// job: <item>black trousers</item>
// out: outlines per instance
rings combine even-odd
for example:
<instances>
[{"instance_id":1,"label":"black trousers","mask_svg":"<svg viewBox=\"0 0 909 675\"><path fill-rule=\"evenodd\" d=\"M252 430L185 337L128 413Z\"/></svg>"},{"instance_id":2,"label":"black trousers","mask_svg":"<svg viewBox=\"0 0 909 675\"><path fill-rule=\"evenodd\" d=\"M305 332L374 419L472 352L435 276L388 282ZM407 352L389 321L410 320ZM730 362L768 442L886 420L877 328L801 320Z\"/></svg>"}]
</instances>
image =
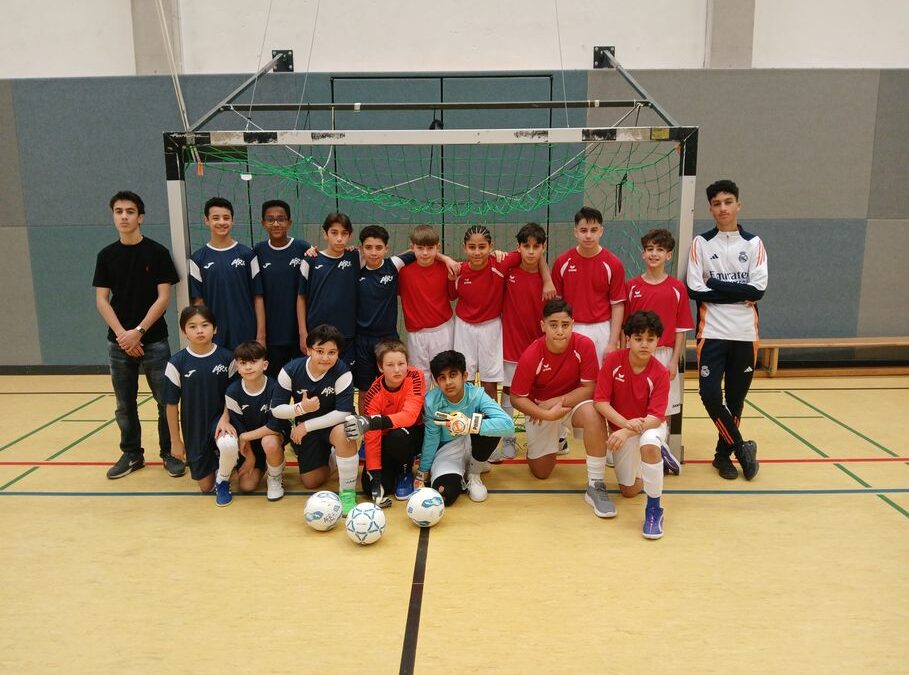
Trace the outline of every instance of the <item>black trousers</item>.
<instances>
[{"instance_id":1,"label":"black trousers","mask_svg":"<svg viewBox=\"0 0 909 675\"><path fill-rule=\"evenodd\" d=\"M733 446L743 441L739 426L745 400L752 381L757 353L757 342L752 342L712 339L701 339L698 345L699 393L705 409L719 431L716 449L716 455L730 456Z\"/></svg>"},{"instance_id":2,"label":"black trousers","mask_svg":"<svg viewBox=\"0 0 909 675\"><path fill-rule=\"evenodd\" d=\"M397 477L412 466L414 458L421 452L425 429L423 425L416 425L412 427L393 429L382 438L382 483L386 494L393 495L395 490ZM363 483L364 491L369 494L367 472L363 470Z\"/></svg>"}]
</instances>

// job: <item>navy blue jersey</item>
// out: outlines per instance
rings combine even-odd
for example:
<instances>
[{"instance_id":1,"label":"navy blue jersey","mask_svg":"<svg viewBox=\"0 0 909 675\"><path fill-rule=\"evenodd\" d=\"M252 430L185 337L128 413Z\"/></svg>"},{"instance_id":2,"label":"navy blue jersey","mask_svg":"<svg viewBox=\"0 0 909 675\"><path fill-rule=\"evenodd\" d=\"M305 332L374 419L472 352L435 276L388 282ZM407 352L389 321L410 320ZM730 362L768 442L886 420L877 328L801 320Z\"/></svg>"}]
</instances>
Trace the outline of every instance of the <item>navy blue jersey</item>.
<instances>
[{"instance_id":1,"label":"navy blue jersey","mask_svg":"<svg viewBox=\"0 0 909 675\"><path fill-rule=\"evenodd\" d=\"M228 411L231 425L235 427L238 433L256 430L266 425L271 418L270 406L277 380L267 377L265 384L259 392L249 392L243 380L238 378L229 385L225 394L225 405ZM287 421L279 420L283 424L282 431L289 432Z\"/></svg>"},{"instance_id":2,"label":"navy blue jersey","mask_svg":"<svg viewBox=\"0 0 909 675\"><path fill-rule=\"evenodd\" d=\"M383 337L397 335L397 317L398 272L406 265L413 263L416 259L415 253L407 252L399 256L393 256L385 260L379 268L371 269L364 264L360 270L357 287L357 334Z\"/></svg>"},{"instance_id":3,"label":"navy blue jersey","mask_svg":"<svg viewBox=\"0 0 909 675\"><path fill-rule=\"evenodd\" d=\"M213 440L213 435L218 419L224 411L224 396L230 382L236 374L236 368L231 351L214 344L211 351L204 355L197 355L185 347L171 357L165 370L165 404L180 405L181 430L189 459L196 459Z\"/></svg>"},{"instance_id":4,"label":"navy blue jersey","mask_svg":"<svg viewBox=\"0 0 909 675\"><path fill-rule=\"evenodd\" d=\"M296 311L296 300L298 292L301 265L305 251L310 248L310 244L303 239L291 239L284 247L276 248L267 240L256 244L253 249L258 261L265 305L266 319L266 337L268 345L285 346L298 345L299 339Z\"/></svg>"},{"instance_id":5,"label":"navy blue jersey","mask_svg":"<svg viewBox=\"0 0 909 675\"><path fill-rule=\"evenodd\" d=\"M354 413L352 372L340 358L335 365L320 377L313 377L308 368L309 357L300 357L289 362L280 372L271 402L272 407L290 402L299 402L305 390L309 398L319 397L319 408L315 411L296 418L296 422L306 422L307 431L333 426L344 422L346 416ZM278 431L281 420L272 419L268 423L269 428Z\"/></svg>"},{"instance_id":6,"label":"navy blue jersey","mask_svg":"<svg viewBox=\"0 0 909 675\"><path fill-rule=\"evenodd\" d=\"M358 251L346 251L341 257L333 258L320 251L316 257L304 259L300 269L300 281L298 293L305 297L307 313L306 322L308 331L321 324L328 324L336 326L345 338L350 339L355 335L356 317L357 281L360 269L360 257Z\"/></svg>"},{"instance_id":7,"label":"navy blue jersey","mask_svg":"<svg viewBox=\"0 0 909 675\"><path fill-rule=\"evenodd\" d=\"M193 253L189 262L190 298L203 298L204 304L212 310L216 317L218 330L213 338L216 344L232 349L241 342L255 339L257 330L254 306L254 296L263 294L258 260L251 249L237 242L225 249L214 248L207 244Z\"/></svg>"}]
</instances>

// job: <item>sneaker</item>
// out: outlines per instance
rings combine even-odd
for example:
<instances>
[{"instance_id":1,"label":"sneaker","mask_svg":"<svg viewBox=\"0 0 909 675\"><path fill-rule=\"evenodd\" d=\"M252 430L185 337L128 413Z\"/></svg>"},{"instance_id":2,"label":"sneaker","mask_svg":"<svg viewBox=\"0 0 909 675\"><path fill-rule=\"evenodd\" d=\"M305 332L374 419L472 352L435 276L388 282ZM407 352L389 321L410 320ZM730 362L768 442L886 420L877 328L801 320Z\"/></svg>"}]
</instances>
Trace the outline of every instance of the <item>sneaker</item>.
<instances>
[{"instance_id":1,"label":"sneaker","mask_svg":"<svg viewBox=\"0 0 909 675\"><path fill-rule=\"evenodd\" d=\"M605 458L605 465L611 468L614 468L615 465L614 460L614 453L611 451L607 451Z\"/></svg>"},{"instance_id":2,"label":"sneaker","mask_svg":"<svg viewBox=\"0 0 909 675\"><path fill-rule=\"evenodd\" d=\"M514 437L507 437L503 439L502 448L502 456L506 459L514 459L516 456L516 442Z\"/></svg>"},{"instance_id":3,"label":"sneaker","mask_svg":"<svg viewBox=\"0 0 909 675\"><path fill-rule=\"evenodd\" d=\"M564 455L569 453L569 444L567 436L564 437L560 436L559 441L558 455Z\"/></svg>"},{"instance_id":4,"label":"sneaker","mask_svg":"<svg viewBox=\"0 0 909 675\"><path fill-rule=\"evenodd\" d=\"M617 515L616 509L608 494L604 481L598 480L591 485L588 485L585 495L585 502L593 508L595 515L601 518L611 518Z\"/></svg>"},{"instance_id":5,"label":"sneaker","mask_svg":"<svg viewBox=\"0 0 909 675\"><path fill-rule=\"evenodd\" d=\"M738 473L729 456L723 455L715 455L712 466L718 470L720 477L729 480L737 479Z\"/></svg>"},{"instance_id":6,"label":"sneaker","mask_svg":"<svg viewBox=\"0 0 909 675\"><path fill-rule=\"evenodd\" d=\"M283 478L283 470L282 473L276 476L273 476L266 472L267 500L273 502L282 499L284 495Z\"/></svg>"},{"instance_id":7,"label":"sneaker","mask_svg":"<svg viewBox=\"0 0 909 675\"><path fill-rule=\"evenodd\" d=\"M395 489L395 499L401 501L407 501L414 491L414 479L412 474L410 471L406 471L397 478Z\"/></svg>"},{"instance_id":8,"label":"sneaker","mask_svg":"<svg viewBox=\"0 0 909 675\"><path fill-rule=\"evenodd\" d=\"M757 474L759 470L759 464L756 457L757 447L755 441L744 441L734 448L734 454L742 469L743 476L749 481L753 479Z\"/></svg>"},{"instance_id":9,"label":"sneaker","mask_svg":"<svg viewBox=\"0 0 909 675\"><path fill-rule=\"evenodd\" d=\"M229 505L232 501L232 496L230 488L230 481L225 480L220 482L216 482L215 489L216 502L217 506L221 507Z\"/></svg>"},{"instance_id":10,"label":"sneaker","mask_svg":"<svg viewBox=\"0 0 909 675\"><path fill-rule=\"evenodd\" d=\"M504 458L504 454L501 447L497 447L486 461L487 464L498 464L502 462ZM484 473L488 471L488 468Z\"/></svg>"},{"instance_id":11,"label":"sneaker","mask_svg":"<svg viewBox=\"0 0 909 675\"><path fill-rule=\"evenodd\" d=\"M164 470L165 469L171 477L180 477L184 475L186 470L185 463L173 457L170 453L160 455L163 461Z\"/></svg>"},{"instance_id":12,"label":"sneaker","mask_svg":"<svg viewBox=\"0 0 909 675\"><path fill-rule=\"evenodd\" d=\"M471 473L467 475L466 486L467 491L471 500L475 502L481 502L486 500L488 496L488 491L481 479L480 474L475 474Z\"/></svg>"},{"instance_id":13,"label":"sneaker","mask_svg":"<svg viewBox=\"0 0 909 675\"><path fill-rule=\"evenodd\" d=\"M342 506L342 516L346 516L357 504L356 490L352 489L345 489L340 491L339 495Z\"/></svg>"},{"instance_id":14,"label":"sneaker","mask_svg":"<svg viewBox=\"0 0 909 675\"><path fill-rule=\"evenodd\" d=\"M140 453L123 453L118 461L106 473L108 479L118 479L127 475L144 467L144 456Z\"/></svg>"},{"instance_id":15,"label":"sneaker","mask_svg":"<svg viewBox=\"0 0 909 675\"><path fill-rule=\"evenodd\" d=\"M645 517L643 527L643 536L648 539L660 539L663 535L664 508L655 506L646 508L645 513Z\"/></svg>"},{"instance_id":16,"label":"sneaker","mask_svg":"<svg viewBox=\"0 0 909 675\"><path fill-rule=\"evenodd\" d=\"M668 446L661 444L661 455L663 462L664 474L680 475L681 467L680 463L677 458L673 455Z\"/></svg>"},{"instance_id":17,"label":"sneaker","mask_svg":"<svg viewBox=\"0 0 909 675\"><path fill-rule=\"evenodd\" d=\"M381 509L385 509L391 507L393 503L391 497L384 494L379 498L375 498L374 501L375 506Z\"/></svg>"}]
</instances>

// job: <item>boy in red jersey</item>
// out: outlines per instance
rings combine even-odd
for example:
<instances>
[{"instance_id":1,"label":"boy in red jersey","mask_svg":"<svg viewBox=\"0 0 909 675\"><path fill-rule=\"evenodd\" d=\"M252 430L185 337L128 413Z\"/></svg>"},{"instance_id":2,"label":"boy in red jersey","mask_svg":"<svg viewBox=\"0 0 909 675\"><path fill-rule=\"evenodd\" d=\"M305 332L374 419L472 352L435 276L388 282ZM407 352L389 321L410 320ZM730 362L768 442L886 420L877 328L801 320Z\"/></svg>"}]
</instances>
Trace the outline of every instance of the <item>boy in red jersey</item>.
<instances>
[{"instance_id":1,"label":"boy in red jersey","mask_svg":"<svg viewBox=\"0 0 909 675\"><path fill-rule=\"evenodd\" d=\"M555 467L561 429L566 427L582 430L587 462L588 482L585 499L593 508L596 515L604 518L613 517L616 512L604 483L606 428L603 418L597 413L592 400L598 370L594 344L588 337L573 332L572 308L562 299L552 299L543 306L541 326L544 336L531 343L519 358L511 388L512 404L526 415L527 454L529 468L536 478L547 479Z\"/></svg>"},{"instance_id":2,"label":"boy in red jersey","mask_svg":"<svg viewBox=\"0 0 909 675\"><path fill-rule=\"evenodd\" d=\"M594 342L600 362L606 354L619 348L621 329L624 315L625 289L625 271L622 262L612 253L600 245L600 239L603 233L603 218L600 210L584 206L575 216L574 236L578 242L577 246L561 254L554 262L552 276L557 291L574 309L575 322L574 331L590 337Z\"/></svg>"},{"instance_id":3,"label":"boy in red jersey","mask_svg":"<svg viewBox=\"0 0 909 675\"><path fill-rule=\"evenodd\" d=\"M670 382L669 402L666 412L667 417L680 412L682 387L682 380L678 376L678 364L685 347L686 331L694 329L687 289L681 281L667 273L666 266L672 259L675 241L670 231L666 229L652 229L641 238L643 259L647 267L645 273L627 282L628 298L627 311L629 315L641 310L651 310L659 316L664 330L654 355L668 370ZM662 449L664 469L678 476L681 467L678 461L665 445Z\"/></svg>"},{"instance_id":4,"label":"boy in red jersey","mask_svg":"<svg viewBox=\"0 0 909 675\"><path fill-rule=\"evenodd\" d=\"M644 490L647 495L643 533L644 538L657 539L663 536L663 508L659 505L663 487L663 463L660 447L665 444L667 435L665 413L668 400L669 381L667 369L653 356L664 329L656 312L642 311L630 316L624 327L628 348L608 353L600 371L594 396L596 410L606 418L610 432L606 448L614 453L615 461L615 472L622 496L632 497Z\"/></svg>"}]
</instances>

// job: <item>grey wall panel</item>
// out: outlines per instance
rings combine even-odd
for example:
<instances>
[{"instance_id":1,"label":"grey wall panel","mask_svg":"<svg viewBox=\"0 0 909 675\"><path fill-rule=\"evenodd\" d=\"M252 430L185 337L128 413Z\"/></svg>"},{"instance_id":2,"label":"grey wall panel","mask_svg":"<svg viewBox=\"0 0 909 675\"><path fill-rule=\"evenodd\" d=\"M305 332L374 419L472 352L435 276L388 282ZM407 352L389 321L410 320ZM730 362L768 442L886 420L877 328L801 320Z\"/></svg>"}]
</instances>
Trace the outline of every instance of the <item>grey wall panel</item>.
<instances>
[{"instance_id":1,"label":"grey wall panel","mask_svg":"<svg viewBox=\"0 0 909 675\"><path fill-rule=\"evenodd\" d=\"M903 220L869 220L865 243L865 262L863 270L859 314L858 335L872 337L909 336L909 294L904 292L902 275L904 252L909 249L909 219Z\"/></svg>"},{"instance_id":2,"label":"grey wall panel","mask_svg":"<svg viewBox=\"0 0 909 675\"><path fill-rule=\"evenodd\" d=\"M15 113L13 99L13 88L15 84L11 81L0 81L0 156L3 160L0 164L0 227L25 227L25 212L22 193L22 184L20 172L19 143L16 132Z\"/></svg>"},{"instance_id":3,"label":"grey wall panel","mask_svg":"<svg viewBox=\"0 0 909 675\"><path fill-rule=\"evenodd\" d=\"M874 144L874 149L868 217L874 219L909 219L909 130L909 71L903 70L881 71Z\"/></svg>"},{"instance_id":4,"label":"grey wall panel","mask_svg":"<svg viewBox=\"0 0 909 675\"><path fill-rule=\"evenodd\" d=\"M633 73L640 82L680 123L700 126L696 217L707 217L703 188L715 179L732 177L742 189L742 199L751 218L866 218L874 127L873 112L878 93L878 71L823 71L715 70L711 71L644 71ZM590 72L590 98L627 98L631 95L615 73L600 70ZM603 110L591 114L591 120L610 120L615 113Z\"/></svg>"},{"instance_id":5,"label":"grey wall panel","mask_svg":"<svg viewBox=\"0 0 909 675\"><path fill-rule=\"evenodd\" d=\"M38 336L38 318L36 313L32 279L32 264L27 229L23 227L0 227L0 250L9 252L0 268L0 285L2 285L3 311L0 311L0 342L3 346L0 356L0 365L28 365L42 363L42 356Z\"/></svg>"},{"instance_id":6,"label":"grey wall panel","mask_svg":"<svg viewBox=\"0 0 909 675\"><path fill-rule=\"evenodd\" d=\"M721 2L709 2L710 20L710 42L706 66L710 68L750 68L752 64L755 0L725 0Z\"/></svg>"}]
</instances>

